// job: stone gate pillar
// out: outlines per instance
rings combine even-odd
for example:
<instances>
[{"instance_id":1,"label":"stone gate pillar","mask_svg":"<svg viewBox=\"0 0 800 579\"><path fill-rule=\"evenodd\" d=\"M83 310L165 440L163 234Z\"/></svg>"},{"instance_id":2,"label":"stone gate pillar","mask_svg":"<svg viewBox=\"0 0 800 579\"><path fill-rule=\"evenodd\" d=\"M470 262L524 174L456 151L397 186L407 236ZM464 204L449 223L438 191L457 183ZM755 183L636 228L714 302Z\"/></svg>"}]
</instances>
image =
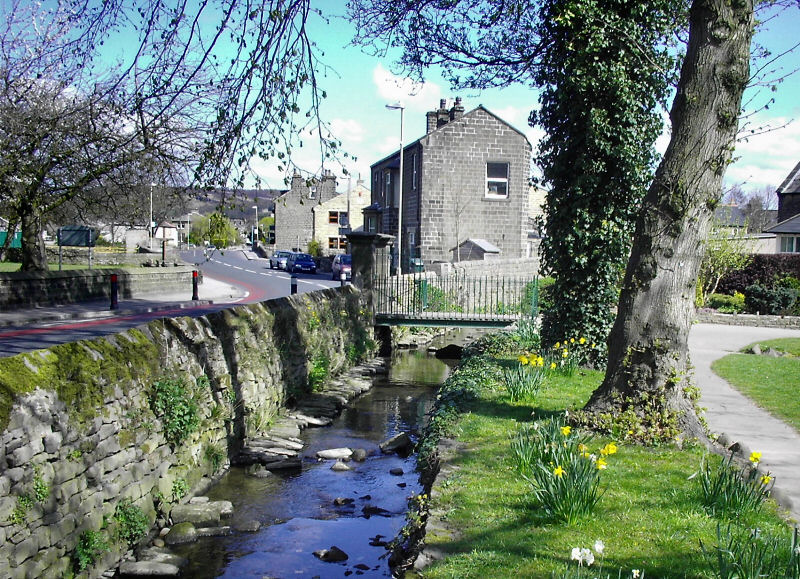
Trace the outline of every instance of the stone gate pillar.
<instances>
[{"instance_id":1,"label":"stone gate pillar","mask_svg":"<svg viewBox=\"0 0 800 579\"><path fill-rule=\"evenodd\" d=\"M377 233L353 232L347 235L350 252L352 256L352 269L351 274L352 282L362 293L362 302L374 315L375 311L375 297L374 293L376 280L382 277L389 277L389 264L388 257L390 253L389 248L394 240L394 236Z\"/></svg>"}]
</instances>

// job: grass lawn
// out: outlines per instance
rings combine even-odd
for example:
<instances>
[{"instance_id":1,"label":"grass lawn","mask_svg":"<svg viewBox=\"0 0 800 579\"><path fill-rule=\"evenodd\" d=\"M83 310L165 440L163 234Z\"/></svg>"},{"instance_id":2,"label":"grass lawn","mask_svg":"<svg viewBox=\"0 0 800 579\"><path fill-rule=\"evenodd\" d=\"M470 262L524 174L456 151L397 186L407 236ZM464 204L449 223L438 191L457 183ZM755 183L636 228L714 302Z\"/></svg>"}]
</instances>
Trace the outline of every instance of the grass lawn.
<instances>
[{"instance_id":1,"label":"grass lawn","mask_svg":"<svg viewBox=\"0 0 800 579\"><path fill-rule=\"evenodd\" d=\"M800 387L800 339L788 338L758 342L763 352L769 347L789 353L792 357L774 357L741 353L731 354L715 361L712 365L712 370L742 393L749 397L760 406L800 431L800 399L797 394Z\"/></svg>"},{"instance_id":2,"label":"grass lawn","mask_svg":"<svg viewBox=\"0 0 800 579\"><path fill-rule=\"evenodd\" d=\"M608 457L608 468L600 472L603 494L593 513L571 525L545 518L526 481L515 471L510 442L524 423L542 420L582 406L602 380L602 373L580 369L571 377L550 373L538 395L526 401L511 402L505 390L490 378L481 384L476 401L469 402L454 428L455 437L468 448L449 463L458 468L440 475L432 491L431 508L445 528L431 527L424 542L446 554L446 558L426 568L422 576L433 578L570 577L631 578L635 569L649 578L717 577L701 550L701 540L708 550L716 546L718 523L725 532L730 522L714 518L701 506L699 477L693 478L707 452L700 446L669 444L658 447L644 447L618 442L618 453ZM768 502L758 514L748 516L733 528L755 527L789 541L789 529L773 503ZM591 548L598 539L605 543L604 559L597 558L592 568L579 569L571 557L572 548ZM612 440L598 436L589 445L593 452ZM711 464L718 465L720 457L710 456ZM487 366L499 362L487 358Z\"/></svg>"}]
</instances>

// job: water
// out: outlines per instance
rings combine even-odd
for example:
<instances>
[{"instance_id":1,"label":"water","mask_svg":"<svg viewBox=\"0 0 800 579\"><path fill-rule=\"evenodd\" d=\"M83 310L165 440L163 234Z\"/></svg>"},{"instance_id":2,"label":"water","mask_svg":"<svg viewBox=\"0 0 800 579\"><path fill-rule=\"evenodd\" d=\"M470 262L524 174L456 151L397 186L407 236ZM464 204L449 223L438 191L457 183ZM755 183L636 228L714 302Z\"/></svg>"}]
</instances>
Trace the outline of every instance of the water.
<instances>
[{"instance_id":1,"label":"water","mask_svg":"<svg viewBox=\"0 0 800 579\"><path fill-rule=\"evenodd\" d=\"M371 391L352 402L331 427L306 429L302 434L305 444L302 469L261 479L245 475L244 469L234 468L207 495L213 500L231 500L234 505L234 521L257 520L263 525L257 533L236 532L228 537L202 538L195 543L174 548L175 552L188 558L190 562L182 576L199 579L218 577L233 578L348 577L352 576L391 577L387 552L382 543L395 537L404 524L408 498L421 492L414 456L383 455L377 445L399 432L407 432L416 440L437 386L447 377L448 369L444 363L420 352L407 352L393 359L388 377L378 377ZM365 462L348 462L353 471L339 472L331 470L332 461L318 462L314 457L318 450L340 447L364 448L368 456ZM320 561L312 552L336 546L348 554L348 560L336 563ZM348 505L336 506L336 498L353 499ZM389 474L394 469L402 469L402 474Z\"/></svg>"}]
</instances>

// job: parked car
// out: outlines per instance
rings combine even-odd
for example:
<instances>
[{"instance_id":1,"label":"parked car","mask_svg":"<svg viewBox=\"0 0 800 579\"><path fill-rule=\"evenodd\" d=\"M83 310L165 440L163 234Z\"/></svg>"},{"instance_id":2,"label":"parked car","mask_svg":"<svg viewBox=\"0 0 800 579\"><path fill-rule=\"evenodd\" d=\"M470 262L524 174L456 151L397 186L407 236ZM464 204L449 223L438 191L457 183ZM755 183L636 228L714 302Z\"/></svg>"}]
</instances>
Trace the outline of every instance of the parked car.
<instances>
[{"instance_id":1,"label":"parked car","mask_svg":"<svg viewBox=\"0 0 800 579\"><path fill-rule=\"evenodd\" d=\"M311 256L306 253L291 253L287 260L285 270L291 273L304 272L315 274L316 272L316 264Z\"/></svg>"},{"instance_id":2,"label":"parked car","mask_svg":"<svg viewBox=\"0 0 800 579\"><path fill-rule=\"evenodd\" d=\"M288 257L290 256L291 252L284 250L278 250L274 252L270 258L270 269L281 269L286 270L286 266Z\"/></svg>"},{"instance_id":3,"label":"parked car","mask_svg":"<svg viewBox=\"0 0 800 579\"><path fill-rule=\"evenodd\" d=\"M332 280L341 280L341 274L344 274L346 280L351 280L352 259L351 255L343 254L339 254L334 257L332 264Z\"/></svg>"}]
</instances>

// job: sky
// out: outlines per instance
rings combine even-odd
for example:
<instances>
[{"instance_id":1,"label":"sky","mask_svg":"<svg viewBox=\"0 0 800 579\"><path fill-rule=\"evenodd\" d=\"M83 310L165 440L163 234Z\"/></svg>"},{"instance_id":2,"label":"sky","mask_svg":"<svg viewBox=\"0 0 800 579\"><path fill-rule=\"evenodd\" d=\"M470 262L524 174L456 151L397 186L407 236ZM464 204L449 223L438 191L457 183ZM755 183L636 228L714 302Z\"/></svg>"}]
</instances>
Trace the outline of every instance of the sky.
<instances>
[{"instance_id":1,"label":"sky","mask_svg":"<svg viewBox=\"0 0 800 579\"><path fill-rule=\"evenodd\" d=\"M453 91L435 70L428 71L424 84L418 85L393 73L396 54L380 58L365 54L360 48L349 45L355 30L345 18L336 17L343 13L343 2L336 0L319 0L315 3L329 18L328 23L316 18L310 25L312 37L324 55L321 59L329 68L320 75L319 83L329 96L322 103L321 114L352 159L343 159L343 164L352 176L351 187L359 176L369 185L369 166L400 147L400 112L386 109L385 104L401 102L405 108L403 115L403 140L406 145L423 136L425 131L425 113L438 107L440 99L447 99L450 107L455 96L460 96L467 111L482 105L524 133L535 148L542 132L528 126L527 119L531 110L537 107L537 95L532 88L517 85L503 89L480 91ZM745 95L744 105L748 112L740 122L741 138L734 154L735 160L726 173L726 188L736 184L749 193L777 187L800 160L800 73L796 73L777 85L775 92L768 87L750 89ZM800 28L800 8L792 8L767 21L763 30L757 34L756 41L768 47L774 56L786 51L798 42L797 32ZM310 144L295 150L294 162L307 171L319 174L321 167L319 155ZM284 189L283 176L273 164L256 164L257 173L266 181L261 186ZM769 66L785 73L800 68L800 48ZM340 166L326 163L325 167L338 176L338 191L347 190L348 180ZM660 152L665 150L669 135L667 127L656 145ZM762 127L774 127L765 133Z\"/></svg>"}]
</instances>

